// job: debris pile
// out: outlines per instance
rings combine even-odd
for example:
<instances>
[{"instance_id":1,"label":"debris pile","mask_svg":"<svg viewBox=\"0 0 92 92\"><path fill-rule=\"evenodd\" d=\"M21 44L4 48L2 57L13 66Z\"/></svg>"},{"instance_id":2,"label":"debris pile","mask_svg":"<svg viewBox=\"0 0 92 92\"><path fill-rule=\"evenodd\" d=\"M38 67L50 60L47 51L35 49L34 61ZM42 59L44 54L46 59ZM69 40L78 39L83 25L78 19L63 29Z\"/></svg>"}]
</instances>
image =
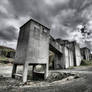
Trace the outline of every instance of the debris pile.
<instances>
[{"instance_id":1,"label":"debris pile","mask_svg":"<svg viewBox=\"0 0 92 92\"><path fill-rule=\"evenodd\" d=\"M75 79L80 77L79 74L69 73L64 73L56 72L52 72L54 73L50 73L47 79L48 82L51 82L60 80L64 79L68 80Z\"/></svg>"}]
</instances>

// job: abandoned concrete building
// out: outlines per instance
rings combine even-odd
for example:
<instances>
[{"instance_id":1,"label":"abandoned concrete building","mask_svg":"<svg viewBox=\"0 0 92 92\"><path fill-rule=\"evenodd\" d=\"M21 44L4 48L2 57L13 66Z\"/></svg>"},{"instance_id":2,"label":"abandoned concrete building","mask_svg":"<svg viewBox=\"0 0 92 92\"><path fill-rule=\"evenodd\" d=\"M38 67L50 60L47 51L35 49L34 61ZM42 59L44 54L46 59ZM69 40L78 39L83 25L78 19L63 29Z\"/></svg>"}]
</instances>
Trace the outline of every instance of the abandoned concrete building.
<instances>
[{"instance_id":1,"label":"abandoned concrete building","mask_svg":"<svg viewBox=\"0 0 92 92\"><path fill-rule=\"evenodd\" d=\"M92 54L90 52L90 60L92 60Z\"/></svg>"},{"instance_id":2,"label":"abandoned concrete building","mask_svg":"<svg viewBox=\"0 0 92 92\"><path fill-rule=\"evenodd\" d=\"M34 74L34 70L36 66L37 65L42 65L44 68L44 78L46 78L48 77L48 73L49 67L53 69L59 69L68 68L72 66L79 66L81 62L81 56L79 44L74 41L75 42L70 42L66 40L56 39L53 38L50 34L50 29L46 27L38 22L32 19L31 19L20 28L20 31L18 41L17 48L16 52L15 59L13 66L12 77L14 78L16 73L17 65L22 65L24 66L23 73L23 82L25 82L27 81L28 67L30 65L34 66L32 71Z\"/></svg>"},{"instance_id":3,"label":"abandoned concrete building","mask_svg":"<svg viewBox=\"0 0 92 92\"><path fill-rule=\"evenodd\" d=\"M86 60L90 60L90 49L86 47L82 47L84 48L81 48L81 51L82 59Z\"/></svg>"},{"instance_id":4,"label":"abandoned concrete building","mask_svg":"<svg viewBox=\"0 0 92 92\"><path fill-rule=\"evenodd\" d=\"M67 40L56 39L57 43L58 41L60 45L61 44L62 47L63 45L63 50L64 58L63 63L64 61L64 68L68 68L72 66L79 66L81 62L81 56L79 44L75 41L70 42Z\"/></svg>"}]
</instances>

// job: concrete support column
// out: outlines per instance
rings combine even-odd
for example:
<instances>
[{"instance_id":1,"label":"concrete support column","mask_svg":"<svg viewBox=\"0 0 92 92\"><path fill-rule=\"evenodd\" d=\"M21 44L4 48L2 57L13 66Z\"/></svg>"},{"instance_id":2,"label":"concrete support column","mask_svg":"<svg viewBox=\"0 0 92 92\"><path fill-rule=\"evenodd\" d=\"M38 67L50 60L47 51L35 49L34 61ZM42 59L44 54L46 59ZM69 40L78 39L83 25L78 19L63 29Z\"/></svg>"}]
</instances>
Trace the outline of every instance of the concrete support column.
<instances>
[{"instance_id":1,"label":"concrete support column","mask_svg":"<svg viewBox=\"0 0 92 92\"><path fill-rule=\"evenodd\" d=\"M17 69L17 64L13 64L12 74L12 78L15 78L15 74Z\"/></svg>"},{"instance_id":2,"label":"concrete support column","mask_svg":"<svg viewBox=\"0 0 92 92\"><path fill-rule=\"evenodd\" d=\"M32 73L32 77L34 80L34 74L35 66L37 65L33 65Z\"/></svg>"},{"instance_id":3,"label":"concrete support column","mask_svg":"<svg viewBox=\"0 0 92 92\"><path fill-rule=\"evenodd\" d=\"M36 65L33 65L32 73L33 73Z\"/></svg>"},{"instance_id":4,"label":"concrete support column","mask_svg":"<svg viewBox=\"0 0 92 92\"><path fill-rule=\"evenodd\" d=\"M57 69L58 58L56 53L55 55L54 62L54 69Z\"/></svg>"},{"instance_id":5,"label":"concrete support column","mask_svg":"<svg viewBox=\"0 0 92 92\"><path fill-rule=\"evenodd\" d=\"M44 77L46 80L48 76L48 63L44 65L45 72Z\"/></svg>"},{"instance_id":6,"label":"concrete support column","mask_svg":"<svg viewBox=\"0 0 92 92\"><path fill-rule=\"evenodd\" d=\"M23 67L23 81L24 83L27 82L27 78L28 70L28 63L25 63Z\"/></svg>"}]
</instances>

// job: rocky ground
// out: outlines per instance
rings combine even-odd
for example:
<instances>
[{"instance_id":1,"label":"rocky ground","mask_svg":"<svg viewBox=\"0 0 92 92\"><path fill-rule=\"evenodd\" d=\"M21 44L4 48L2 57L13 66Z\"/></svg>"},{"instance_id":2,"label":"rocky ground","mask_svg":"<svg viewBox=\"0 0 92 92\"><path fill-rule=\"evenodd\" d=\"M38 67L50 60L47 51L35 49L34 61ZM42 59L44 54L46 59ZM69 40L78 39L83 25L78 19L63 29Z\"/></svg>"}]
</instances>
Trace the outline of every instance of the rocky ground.
<instances>
[{"instance_id":1,"label":"rocky ground","mask_svg":"<svg viewBox=\"0 0 92 92\"><path fill-rule=\"evenodd\" d=\"M92 66L85 66L77 67L73 69L64 70L60 70L50 71L50 77L49 75L48 80L43 81L43 80L34 81L30 80L29 79L26 85L24 85L20 79L21 78L13 79L11 78L12 66L11 64L5 65L7 64L1 64L0 67L0 92L36 92L40 91L38 92L43 92L44 89L44 92L92 92L92 74L91 69L92 71ZM22 71L22 66L20 67L18 67L18 71L17 72L21 73ZM30 68L31 70L31 67Z\"/></svg>"}]
</instances>

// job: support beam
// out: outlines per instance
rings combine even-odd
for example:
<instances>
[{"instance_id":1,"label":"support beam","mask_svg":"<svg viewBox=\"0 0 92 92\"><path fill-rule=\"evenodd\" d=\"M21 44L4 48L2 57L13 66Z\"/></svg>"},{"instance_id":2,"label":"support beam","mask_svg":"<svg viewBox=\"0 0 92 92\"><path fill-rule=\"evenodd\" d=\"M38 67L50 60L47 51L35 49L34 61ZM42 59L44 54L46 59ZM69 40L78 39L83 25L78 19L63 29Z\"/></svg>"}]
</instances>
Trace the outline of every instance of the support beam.
<instances>
[{"instance_id":1,"label":"support beam","mask_svg":"<svg viewBox=\"0 0 92 92\"><path fill-rule=\"evenodd\" d=\"M17 69L17 64L13 64L12 74L12 78L15 78L15 74Z\"/></svg>"},{"instance_id":2,"label":"support beam","mask_svg":"<svg viewBox=\"0 0 92 92\"><path fill-rule=\"evenodd\" d=\"M34 81L34 74L35 66L37 65L33 65L32 73L32 77Z\"/></svg>"},{"instance_id":3,"label":"support beam","mask_svg":"<svg viewBox=\"0 0 92 92\"><path fill-rule=\"evenodd\" d=\"M23 81L24 83L27 82L27 78L28 70L28 63L25 63L23 67Z\"/></svg>"},{"instance_id":4,"label":"support beam","mask_svg":"<svg viewBox=\"0 0 92 92\"><path fill-rule=\"evenodd\" d=\"M44 79L47 79L48 75L48 64L45 64L44 67L45 70Z\"/></svg>"}]
</instances>

